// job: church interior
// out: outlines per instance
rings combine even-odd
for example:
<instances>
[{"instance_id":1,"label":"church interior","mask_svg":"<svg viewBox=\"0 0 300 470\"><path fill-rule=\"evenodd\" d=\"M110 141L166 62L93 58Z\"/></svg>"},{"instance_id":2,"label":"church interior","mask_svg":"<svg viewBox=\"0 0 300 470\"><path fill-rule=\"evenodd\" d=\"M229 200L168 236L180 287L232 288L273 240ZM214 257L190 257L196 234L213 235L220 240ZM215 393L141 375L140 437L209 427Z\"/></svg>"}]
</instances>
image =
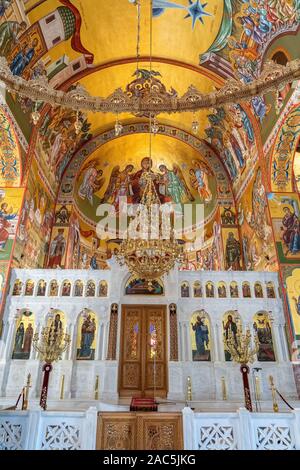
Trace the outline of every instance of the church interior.
<instances>
[{"instance_id":1,"label":"church interior","mask_svg":"<svg viewBox=\"0 0 300 470\"><path fill-rule=\"evenodd\" d=\"M96 449L287 450L300 448L300 0L0 0L0 450Z\"/></svg>"}]
</instances>

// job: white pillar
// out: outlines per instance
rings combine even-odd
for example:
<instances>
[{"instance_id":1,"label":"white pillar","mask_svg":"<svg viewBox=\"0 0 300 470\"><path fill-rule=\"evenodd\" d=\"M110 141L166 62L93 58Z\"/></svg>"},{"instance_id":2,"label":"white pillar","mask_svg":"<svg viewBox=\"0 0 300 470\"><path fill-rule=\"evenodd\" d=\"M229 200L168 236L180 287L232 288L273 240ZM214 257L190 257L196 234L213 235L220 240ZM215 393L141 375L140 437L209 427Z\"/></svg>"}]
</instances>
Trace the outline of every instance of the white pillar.
<instances>
[{"instance_id":1,"label":"white pillar","mask_svg":"<svg viewBox=\"0 0 300 470\"><path fill-rule=\"evenodd\" d=\"M279 325L274 323L275 322L271 322L273 337L273 346L276 356L276 360L280 362L284 361L283 351L282 347L281 340L279 332Z\"/></svg>"},{"instance_id":2,"label":"white pillar","mask_svg":"<svg viewBox=\"0 0 300 470\"><path fill-rule=\"evenodd\" d=\"M214 350L212 351L211 352L211 360L216 362L220 362L222 360L220 350L221 352L220 345L219 325L215 324L213 325L212 326L212 334Z\"/></svg>"}]
</instances>

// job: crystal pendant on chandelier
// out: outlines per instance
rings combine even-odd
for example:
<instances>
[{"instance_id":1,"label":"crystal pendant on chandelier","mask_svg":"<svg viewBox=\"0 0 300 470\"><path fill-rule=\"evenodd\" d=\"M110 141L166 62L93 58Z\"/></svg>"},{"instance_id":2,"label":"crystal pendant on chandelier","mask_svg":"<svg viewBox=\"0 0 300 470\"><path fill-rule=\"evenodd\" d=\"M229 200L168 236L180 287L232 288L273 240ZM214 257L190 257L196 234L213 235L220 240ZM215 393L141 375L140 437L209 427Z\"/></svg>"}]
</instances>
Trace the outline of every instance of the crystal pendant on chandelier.
<instances>
[{"instance_id":1,"label":"crystal pendant on chandelier","mask_svg":"<svg viewBox=\"0 0 300 470\"><path fill-rule=\"evenodd\" d=\"M122 133L123 127L123 126L119 121L117 117L115 125L115 135L118 136Z\"/></svg>"}]
</instances>

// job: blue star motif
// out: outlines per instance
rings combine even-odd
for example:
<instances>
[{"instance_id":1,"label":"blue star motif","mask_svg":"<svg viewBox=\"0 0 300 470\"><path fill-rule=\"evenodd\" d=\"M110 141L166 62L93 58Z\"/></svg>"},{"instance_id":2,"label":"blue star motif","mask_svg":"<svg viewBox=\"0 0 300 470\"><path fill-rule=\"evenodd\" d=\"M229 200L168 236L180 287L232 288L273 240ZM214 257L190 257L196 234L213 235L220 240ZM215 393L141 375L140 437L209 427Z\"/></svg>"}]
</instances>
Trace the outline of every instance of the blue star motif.
<instances>
[{"instance_id":1,"label":"blue star motif","mask_svg":"<svg viewBox=\"0 0 300 470\"><path fill-rule=\"evenodd\" d=\"M193 0L189 0L189 2L190 6L186 8L189 13L184 17L187 18L191 17L192 19L192 28L194 29L196 21L198 20L203 24L204 24L203 17L206 16L212 16L212 15L206 12L205 7L209 4L207 3L201 4L200 0L197 0L193 2Z\"/></svg>"}]
</instances>

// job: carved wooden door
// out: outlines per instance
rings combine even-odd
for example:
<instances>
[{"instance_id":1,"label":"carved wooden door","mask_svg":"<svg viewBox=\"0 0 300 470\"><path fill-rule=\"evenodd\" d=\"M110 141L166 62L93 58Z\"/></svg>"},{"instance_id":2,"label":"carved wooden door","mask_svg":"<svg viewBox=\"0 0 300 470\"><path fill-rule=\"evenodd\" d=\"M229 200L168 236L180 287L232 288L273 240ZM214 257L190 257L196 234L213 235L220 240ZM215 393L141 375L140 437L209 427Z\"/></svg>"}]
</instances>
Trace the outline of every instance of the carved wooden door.
<instances>
[{"instance_id":1,"label":"carved wooden door","mask_svg":"<svg viewBox=\"0 0 300 470\"><path fill-rule=\"evenodd\" d=\"M120 354L119 383L119 390L120 396L156 396L165 397L167 393L167 364L166 331L166 310L165 306L137 306L123 306L122 313L121 347Z\"/></svg>"}]
</instances>

